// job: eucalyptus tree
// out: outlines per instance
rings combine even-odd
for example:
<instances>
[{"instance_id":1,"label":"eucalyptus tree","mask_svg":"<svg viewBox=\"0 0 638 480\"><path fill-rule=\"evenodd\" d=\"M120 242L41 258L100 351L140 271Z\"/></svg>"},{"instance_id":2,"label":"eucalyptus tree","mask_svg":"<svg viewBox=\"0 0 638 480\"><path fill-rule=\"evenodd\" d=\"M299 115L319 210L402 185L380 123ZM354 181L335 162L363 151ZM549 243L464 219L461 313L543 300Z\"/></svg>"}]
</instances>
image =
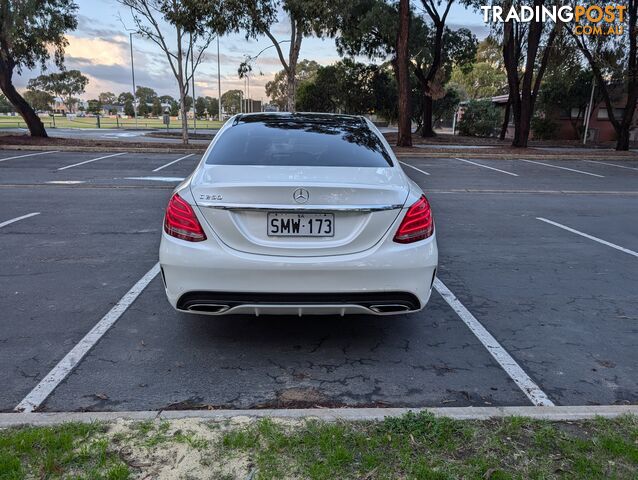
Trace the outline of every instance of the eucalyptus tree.
<instances>
[{"instance_id":1,"label":"eucalyptus tree","mask_svg":"<svg viewBox=\"0 0 638 480\"><path fill-rule=\"evenodd\" d=\"M601 92L606 108L608 118L615 130L617 137L616 150L629 150L630 131L638 102L638 0L621 0L613 2L598 2L597 5L604 9L608 7L613 8L624 7L623 22L618 15L613 22L622 29L615 34L591 35L578 35L574 33L575 23L565 25L591 68L596 79L596 87ZM621 110L614 107L614 93L625 97L624 106ZM605 31L610 27L604 26Z\"/></svg>"},{"instance_id":2,"label":"eucalyptus tree","mask_svg":"<svg viewBox=\"0 0 638 480\"><path fill-rule=\"evenodd\" d=\"M437 45L438 29L423 15L412 14L410 18L410 33L408 41L409 65L418 80L421 92L420 123L420 135L427 136L432 135L433 101L442 98L445 94L444 86L451 76L452 68L456 66L466 72L471 69L476 52L477 39L468 29L452 30L444 26L441 38ZM342 16L339 33L336 40L338 50L341 55L364 55L371 59L383 60L389 59L398 80L396 41L399 23L397 5L384 0L356 0ZM437 53L438 45L442 49Z\"/></svg>"},{"instance_id":3,"label":"eucalyptus tree","mask_svg":"<svg viewBox=\"0 0 638 480\"><path fill-rule=\"evenodd\" d=\"M300 50L304 38L313 35L320 37L334 35L338 27L337 21L340 13L351 0L227 0L227 5L229 9L235 12L234 18L238 20L240 29L245 30L247 38L255 38L264 34L272 43L268 48L275 48L277 55L285 73L286 83L286 110L295 112L296 81ZM289 22L290 32L287 39L280 39L274 28L278 21L280 12L283 12ZM257 59L266 49L248 58L239 66L239 76L243 77L251 72L254 64Z\"/></svg>"},{"instance_id":4,"label":"eucalyptus tree","mask_svg":"<svg viewBox=\"0 0 638 480\"><path fill-rule=\"evenodd\" d=\"M28 81L28 89L33 90L42 90L62 99L69 112L73 112L78 99L77 97L85 92L86 87L89 82L89 78L84 75L78 70L64 70L60 72L55 72L47 75L43 74Z\"/></svg>"},{"instance_id":5,"label":"eucalyptus tree","mask_svg":"<svg viewBox=\"0 0 638 480\"><path fill-rule=\"evenodd\" d=\"M136 33L156 44L164 54L178 85L179 93L179 102L182 120L182 142L188 143L187 97L194 73L204 58L204 53L214 38L226 30L227 21L230 22L230 17L224 15L222 0L117 0L122 5L129 8Z\"/></svg>"},{"instance_id":6,"label":"eucalyptus tree","mask_svg":"<svg viewBox=\"0 0 638 480\"><path fill-rule=\"evenodd\" d=\"M47 61L52 57L57 67L62 67L64 60L64 50L68 43L64 33L74 30L77 26L76 12L78 8L73 0L41 0L37 1L9 0L1 0L0 5L0 74L0 89L24 120L32 136L48 137L43 124L32 108L18 92L13 83L13 74L16 72L20 74L26 69L32 69L39 65L42 69L46 68Z\"/></svg>"}]
</instances>

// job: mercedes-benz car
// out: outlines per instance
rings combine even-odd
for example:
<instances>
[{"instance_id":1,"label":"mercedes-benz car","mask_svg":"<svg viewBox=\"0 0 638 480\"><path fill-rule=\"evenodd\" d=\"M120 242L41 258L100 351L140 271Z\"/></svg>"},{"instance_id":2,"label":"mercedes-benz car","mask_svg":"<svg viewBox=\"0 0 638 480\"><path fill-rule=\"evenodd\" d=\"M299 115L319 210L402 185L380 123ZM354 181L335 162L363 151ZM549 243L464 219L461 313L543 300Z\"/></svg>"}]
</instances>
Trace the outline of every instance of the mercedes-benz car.
<instances>
[{"instance_id":1,"label":"mercedes-benz car","mask_svg":"<svg viewBox=\"0 0 638 480\"><path fill-rule=\"evenodd\" d=\"M306 113L258 113L235 115L217 133L193 173L173 191L166 210L160 249L161 272L169 303L179 311L213 315L232 314L291 314L296 315L397 314L422 310L429 298L436 272L438 256L432 212L424 192L404 173L386 140L371 121L361 116Z\"/></svg>"}]
</instances>

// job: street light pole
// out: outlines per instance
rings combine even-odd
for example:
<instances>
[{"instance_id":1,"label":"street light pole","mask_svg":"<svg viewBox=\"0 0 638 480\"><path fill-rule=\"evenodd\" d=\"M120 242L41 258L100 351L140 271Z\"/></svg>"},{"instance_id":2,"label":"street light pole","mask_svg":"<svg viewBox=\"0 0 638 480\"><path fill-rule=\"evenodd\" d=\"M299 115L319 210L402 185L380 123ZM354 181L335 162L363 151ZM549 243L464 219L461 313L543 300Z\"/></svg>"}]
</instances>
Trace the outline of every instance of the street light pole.
<instances>
[{"instance_id":1,"label":"street light pole","mask_svg":"<svg viewBox=\"0 0 638 480\"><path fill-rule=\"evenodd\" d=\"M218 77L218 121L222 121L222 114L221 93L221 87L220 64L219 41L219 35L217 35L217 55Z\"/></svg>"},{"instance_id":2,"label":"street light pole","mask_svg":"<svg viewBox=\"0 0 638 480\"><path fill-rule=\"evenodd\" d=\"M194 131L195 136L197 132L196 127L196 106L195 87L194 70L195 72L194 57L194 53L193 55L194 47L192 36L192 32L190 35L191 57L191 71L192 89L193 109Z\"/></svg>"},{"instance_id":3,"label":"street light pole","mask_svg":"<svg viewBox=\"0 0 638 480\"><path fill-rule=\"evenodd\" d=\"M134 67L133 46L132 39L134 33L130 32L130 43L131 65L132 72L133 94L133 105L134 111L135 123L136 129L138 126L137 112L136 103L136 89L135 80Z\"/></svg>"}]
</instances>

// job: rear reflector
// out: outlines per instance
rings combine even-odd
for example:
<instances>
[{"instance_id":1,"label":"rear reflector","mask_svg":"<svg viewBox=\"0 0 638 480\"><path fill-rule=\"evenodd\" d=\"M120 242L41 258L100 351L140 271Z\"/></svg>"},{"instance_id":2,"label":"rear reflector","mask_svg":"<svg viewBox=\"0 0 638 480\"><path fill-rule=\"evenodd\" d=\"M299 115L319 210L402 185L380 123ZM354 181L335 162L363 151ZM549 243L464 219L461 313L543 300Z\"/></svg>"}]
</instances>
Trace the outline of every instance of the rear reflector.
<instances>
[{"instance_id":1,"label":"rear reflector","mask_svg":"<svg viewBox=\"0 0 638 480\"><path fill-rule=\"evenodd\" d=\"M410 243L425 239L429 237L433 234L433 220L429 202L423 194L419 200L410 207L406 213L394 237L394 241L398 243Z\"/></svg>"},{"instance_id":2,"label":"rear reflector","mask_svg":"<svg viewBox=\"0 0 638 480\"><path fill-rule=\"evenodd\" d=\"M165 232L169 235L187 241L196 242L206 240L206 236L191 206L176 193L175 193L170 200L167 207L165 216L164 227Z\"/></svg>"}]
</instances>

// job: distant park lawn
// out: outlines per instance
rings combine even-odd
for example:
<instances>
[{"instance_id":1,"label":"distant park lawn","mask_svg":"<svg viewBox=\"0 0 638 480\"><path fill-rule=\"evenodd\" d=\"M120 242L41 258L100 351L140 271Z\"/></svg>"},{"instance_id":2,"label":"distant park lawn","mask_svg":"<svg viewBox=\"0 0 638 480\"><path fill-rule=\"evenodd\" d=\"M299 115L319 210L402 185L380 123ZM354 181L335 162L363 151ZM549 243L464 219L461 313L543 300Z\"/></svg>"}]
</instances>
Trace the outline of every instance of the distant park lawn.
<instances>
[{"instance_id":1,"label":"distant park lawn","mask_svg":"<svg viewBox=\"0 0 638 480\"><path fill-rule=\"evenodd\" d=\"M134 118L100 117L100 128L129 128L152 129L164 129L167 127L163 123L162 118L138 118L137 125ZM77 117L73 118L55 115L55 118L44 114L41 118L46 128L97 128L97 117ZM26 124L20 116L0 116L0 128L26 128ZM198 119L196 123L197 128L208 129L215 129L220 128L223 123L219 121ZM181 121L176 117L171 117L169 128L173 129L177 129L181 128ZM193 120L189 118L189 128L193 129L194 125Z\"/></svg>"}]
</instances>

